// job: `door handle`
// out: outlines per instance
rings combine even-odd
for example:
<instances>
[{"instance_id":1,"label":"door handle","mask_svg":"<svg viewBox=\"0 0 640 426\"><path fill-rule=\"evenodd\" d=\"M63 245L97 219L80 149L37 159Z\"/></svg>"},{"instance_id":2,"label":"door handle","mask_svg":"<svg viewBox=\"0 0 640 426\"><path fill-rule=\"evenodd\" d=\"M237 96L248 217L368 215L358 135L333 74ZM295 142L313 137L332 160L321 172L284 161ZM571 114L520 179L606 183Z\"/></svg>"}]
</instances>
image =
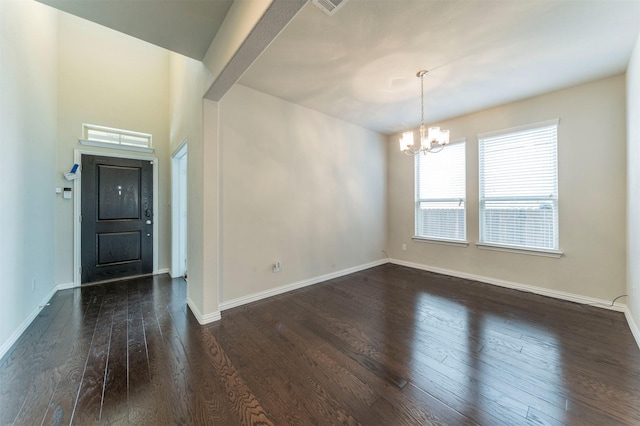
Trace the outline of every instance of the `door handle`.
<instances>
[{"instance_id":1,"label":"door handle","mask_svg":"<svg viewBox=\"0 0 640 426\"><path fill-rule=\"evenodd\" d=\"M150 220L146 220L146 224L148 225L152 224L152 221Z\"/></svg>"}]
</instances>

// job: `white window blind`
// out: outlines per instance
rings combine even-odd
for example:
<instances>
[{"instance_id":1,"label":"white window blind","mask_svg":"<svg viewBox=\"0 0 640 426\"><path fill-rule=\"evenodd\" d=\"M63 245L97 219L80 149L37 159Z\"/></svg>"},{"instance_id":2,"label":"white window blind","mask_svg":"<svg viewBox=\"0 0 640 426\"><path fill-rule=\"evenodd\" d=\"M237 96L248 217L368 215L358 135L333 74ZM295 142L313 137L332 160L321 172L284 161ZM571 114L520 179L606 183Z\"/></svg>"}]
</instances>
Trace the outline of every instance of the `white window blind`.
<instances>
[{"instance_id":1,"label":"white window blind","mask_svg":"<svg viewBox=\"0 0 640 426\"><path fill-rule=\"evenodd\" d=\"M84 139L92 141L120 145L149 148L151 147L152 139L152 135L150 134L106 127L87 124L83 124Z\"/></svg>"},{"instance_id":2,"label":"white window blind","mask_svg":"<svg viewBox=\"0 0 640 426\"><path fill-rule=\"evenodd\" d=\"M515 130L479 136L480 220L480 243L508 246L528 249L559 250L558 226L557 119Z\"/></svg>"},{"instance_id":3,"label":"white window blind","mask_svg":"<svg viewBox=\"0 0 640 426\"><path fill-rule=\"evenodd\" d=\"M447 145L440 153L419 154L415 156L416 201L415 208L415 227L416 237L427 238L441 240L466 241L466 221L465 217L466 197L466 176L465 141L460 141Z\"/></svg>"}]
</instances>

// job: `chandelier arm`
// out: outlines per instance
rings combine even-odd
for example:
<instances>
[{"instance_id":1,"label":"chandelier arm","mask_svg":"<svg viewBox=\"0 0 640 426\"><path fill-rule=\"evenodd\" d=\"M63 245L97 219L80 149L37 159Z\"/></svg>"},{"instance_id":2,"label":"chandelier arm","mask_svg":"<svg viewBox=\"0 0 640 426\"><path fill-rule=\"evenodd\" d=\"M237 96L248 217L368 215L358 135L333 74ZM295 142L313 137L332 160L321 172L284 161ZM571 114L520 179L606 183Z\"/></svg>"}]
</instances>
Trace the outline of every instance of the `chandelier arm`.
<instances>
[{"instance_id":1,"label":"chandelier arm","mask_svg":"<svg viewBox=\"0 0 640 426\"><path fill-rule=\"evenodd\" d=\"M444 149L445 145L438 145L440 148L436 150L435 151L432 147L429 151L430 152L436 154L434 153L438 153L440 152Z\"/></svg>"}]
</instances>

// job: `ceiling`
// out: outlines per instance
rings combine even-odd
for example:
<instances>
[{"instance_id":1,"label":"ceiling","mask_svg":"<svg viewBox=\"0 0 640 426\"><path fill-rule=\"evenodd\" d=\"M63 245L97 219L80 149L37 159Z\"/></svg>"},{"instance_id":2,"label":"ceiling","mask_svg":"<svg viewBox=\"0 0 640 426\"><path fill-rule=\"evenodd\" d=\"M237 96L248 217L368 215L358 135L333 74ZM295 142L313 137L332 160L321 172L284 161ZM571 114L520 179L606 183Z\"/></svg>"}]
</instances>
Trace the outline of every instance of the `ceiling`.
<instances>
[{"instance_id":1,"label":"ceiling","mask_svg":"<svg viewBox=\"0 0 640 426\"><path fill-rule=\"evenodd\" d=\"M425 114L427 123L433 122L624 72L637 38L640 25L640 0L345 0L344 5L330 17L309 1L241 77L239 83L266 93L385 134L391 134L418 126L420 119L420 81L415 75L420 68L431 71L425 78ZM201 60L228 11L233 0L38 0L44 3L190 57Z\"/></svg>"},{"instance_id":2,"label":"ceiling","mask_svg":"<svg viewBox=\"0 0 640 426\"><path fill-rule=\"evenodd\" d=\"M42 3L113 29L191 58L202 60L234 0L37 0Z\"/></svg>"},{"instance_id":3,"label":"ceiling","mask_svg":"<svg viewBox=\"0 0 640 426\"><path fill-rule=\"evenodd\" d=\"M427 122L433 122L608 76L624 72L637 37L640 23L640 1L601 0L443 0L349 0L332 16L328 16L312 3L308 3L242 77L239 82L249 87L385 134L390 134L418 126L420 119L420 81L415 74L420 68L431 71L425 78L425 113Z\"/></svg>"}]
</instances>

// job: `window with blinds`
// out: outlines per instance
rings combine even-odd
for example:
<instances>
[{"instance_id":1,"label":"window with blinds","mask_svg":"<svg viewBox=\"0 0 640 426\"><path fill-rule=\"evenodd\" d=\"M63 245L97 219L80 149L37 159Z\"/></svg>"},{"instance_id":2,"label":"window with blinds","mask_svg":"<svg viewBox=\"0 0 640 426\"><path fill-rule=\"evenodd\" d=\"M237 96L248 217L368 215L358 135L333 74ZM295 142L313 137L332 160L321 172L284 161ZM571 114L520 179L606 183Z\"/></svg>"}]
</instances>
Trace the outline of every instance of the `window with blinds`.
<instances>
[{"instance_id":1,"label":"window with blinds","mask_svg":"<svg viewBox=\"0 0 640 426\"><path fill-rule=\"evenodd\" d=\"M87 124L83 124L83 136L86 140L111 144L138 147L150 148L152 141L152 135L150 134L106 127Z\"/></svg>"},{"instance_id":2,"label":"window with blinds","mask_svg":"<svg viewBox=\"0 0 640 426\"><path fill-rule=\"evenodd\" d=\"M465 140L450 143L440 153L419 154L415 156L416 201L415 206L415 237L448 241L462 242L466 241L466 175Z\"/></svg>"},{"instance_id":3,"label":"window with blinds","mask_svg":"<svg viewBox=\"0 0 640 426\"><path fill-rule=\"evenodd\" d=\"M478 135L479 145L480 213L480 243L536 250L559 250L558 218L557 119L508 131Z\"/></svg>"}]
</instances>

